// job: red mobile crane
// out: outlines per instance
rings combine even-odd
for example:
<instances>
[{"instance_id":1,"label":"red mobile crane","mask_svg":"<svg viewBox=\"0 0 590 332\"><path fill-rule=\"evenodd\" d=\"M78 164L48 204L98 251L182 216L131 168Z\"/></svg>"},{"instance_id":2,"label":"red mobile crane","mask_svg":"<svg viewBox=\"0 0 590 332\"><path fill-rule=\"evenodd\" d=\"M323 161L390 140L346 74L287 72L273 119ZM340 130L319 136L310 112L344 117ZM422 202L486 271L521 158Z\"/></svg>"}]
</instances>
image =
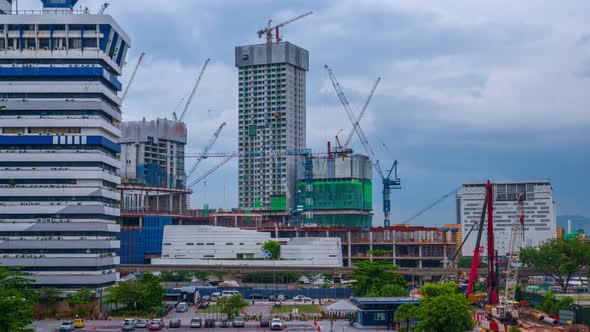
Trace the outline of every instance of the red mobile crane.
<instances>
[{"instance_id":1,"label":"red mobile crane","mask_svg":"<svg viewBox=\"0 0 590 332\"><path fill-rule=\"evenodd\" d=\"M493 223L493 187L490 181L488 180L485 185L485 195L484 202L480 219L478 233L474 250L468 283L467 296L471 295L473 292L473 285L477 277L477 271L480 261L480 254L482 250L481 245L481 240L486 213L487 212L488 221L487 230L487 261L488 265L487 284L488 303L492 305L497 305L498 301L498 279L496 275L496 265L497 261L494 244Z\"/></svg>"}]
</instances>

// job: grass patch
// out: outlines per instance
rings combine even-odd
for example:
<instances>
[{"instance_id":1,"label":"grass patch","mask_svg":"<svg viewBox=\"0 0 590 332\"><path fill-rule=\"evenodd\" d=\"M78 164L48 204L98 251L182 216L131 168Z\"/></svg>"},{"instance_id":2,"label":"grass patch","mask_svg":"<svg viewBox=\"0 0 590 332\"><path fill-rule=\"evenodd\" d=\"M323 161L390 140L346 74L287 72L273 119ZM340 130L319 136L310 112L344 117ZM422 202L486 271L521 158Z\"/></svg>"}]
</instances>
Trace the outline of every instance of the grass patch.
<instances>
[{"instance_id":1,"label":"grass patch","mask_svg":"<svg viewBox=\"0 0 590 332\"><path fill-rule=\"evenodd\" d=\"M272 311L273 314L288 314L293 312L293 309L297 308L299 313L302 314L310 314L319 313L320 311L316 305L309 304L297 305L286 305L282 304L281 306L273 306Z\"/></svg>"}]
</instances>

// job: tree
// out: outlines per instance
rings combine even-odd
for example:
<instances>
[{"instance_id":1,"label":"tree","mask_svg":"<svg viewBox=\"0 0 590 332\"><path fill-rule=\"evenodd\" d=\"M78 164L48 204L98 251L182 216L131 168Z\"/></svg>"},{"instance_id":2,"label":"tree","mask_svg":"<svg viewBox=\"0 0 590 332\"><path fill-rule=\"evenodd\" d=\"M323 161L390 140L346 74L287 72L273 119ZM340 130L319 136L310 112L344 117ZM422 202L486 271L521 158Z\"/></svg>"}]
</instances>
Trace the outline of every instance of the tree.
<instances>
[{"instance_id":1,"label":"tree","mask_svg":"<svg viewBox=\"0 0 590 332\"><path fill-rule=\"evenodd\" d=\"M134 281L122 282L115 286L107 288L104 297L106 303L118 305L119 304L124 304L126 308L133 311L154 312L161 311L165 290L160 284L161 279L150 273L144 273L139 281Z\"/></svg>"},{"instance_id":2,"label":"tree","mask_svg":"<svg viewBox=\"0 0 590 332\"><path fill-rule=\"evenodd\" d=\"M554 238L542 243L537 247L529 247L520 249L520 257L522 262L532 268L536 269L555 280L560 286L565 294L572 277L580 272L585 267L590 266L590 244L582 242L580 239L568 239Z\"/></svg>"},{"instance_id":3,"label":"tree","mask_svg":"<svg viewBox=\"0 0 590 332\"><path fill-rule=\"evenodd\" d=\"M574 299L572 297L568 296L563 297L561 300L558 300L553 292L550 291L545 294L543 302L539 305L538 309L552 316L558 314L560 309L570 309L572 304L574 303Z\"/></svg>"},{"instance_id":4,"label":"tree","mask_svg":"<svg viewBox=\"0 0 590 332\"><path fill-rule=\"evenodd\" d=\"M405 326L405 331L410 331L410 321L414 321L416 317L417 312L417 308L414 304L410 303L406 303L397 307L394 318L394 322L402 323L403 322Z\"/></svg>"},{"instance_id":5,"label":"tree","mask_svg":"<svg viewBox=\"0 0 590 332\"><path fill-rule=\"evenodd\" d=\"M273 259L279 259L280 257L280 243L276 241L272 240L267 240L263 245L261 248L266 251L270 252L272 260Z\"/></svg>"},{"instance_id":6,"label":"tree","mask_svg":"<svg viewBox=\"0 0 590 332\"><path fill-rule=\"evenodd\" d=\"M356 280L354 294L358 296L363 296L368 293L371 294L378 293L381 288L386 285L396 285L407 288L407 284L404 277L394 272L397 267L389 262L383 261L376 261L364 260L356 263L357 268L349 275L351 279Z\"/></svg>"},{"instance_id":7,"label":"tree","mask_svg":"<svg viewBox=\"0 0 590 332\"><path fill-rule=\"evenodd\" d=\"M229 320L233 319L233 318L249 305L249 303L243 299L242 294L235 294L230 297L224 297L220 298L217 302L217 306L219 306L222 308L221 311L226 314Z\"/></svg>"},{"instance_id":8,"label":"tree","mask_svg":"<svg viewBox=\"0 0 590 332\"><path fill-rule=\"evenodd\" d=\"M34 321L33 314L33 308L36 303L36 292L31 289L32 280L27 278L29 274L21 271L17 268L11 267L0 267L0 332L17 331L24 331L28 325Z\"/></svg>"},{"instance_id":9,"label":"tree","mask_svg":"<svg viewBox=\"0 0 590 332\"><path fill-rule=\"evenodd\" d=\"M432 284L427 284L422 287L421 292L426 296L420 300L420 305L416 311L416 318L420 321L416 327L416 331L433 332L441 331L450 332L462 332L470 330L475 326L472 317L471 312L473 309L469 304L465 296L459 292L457 286L453 283L444 283L440 285Z\"/></svg>"},{"instance_id":10,"label":"tree","mask_svg":"<svg viewBox=\"0 0 590 332\"><path fill-rule=\"evenodd\" d=\"M387 284L382 286L377 290L373 289L369 290L364 296L371 297L398 297L407 296L408 292L407 287L402 286L397 284Z\"/></svg>"},{"instance_id":11,"label":"tree","mask_svg":"<svg viewBox=\"0 0 590 332\"><path fill-rule=\"evenodd\" d=\"M144 309L147 309L151 311L159 311L162 307L162 302L164 298L165 290L160 284L161 278L150 273L144 273L139 281L139 283L143 292L143 301L142 305Z\"/></svg>"},{"instance_id":12,"label":"tree","mask_svg":"<svg viewBox=\"0 0 590 332\"><path fill-rule=\"evenodd\" d=\"M58 302L60 299L60 295L61 293L56 288L42 287L37 291L37 295L38 303L47 305L46 306L48 311L49 311L49 305Z\"/></svg>"}]
</instances>

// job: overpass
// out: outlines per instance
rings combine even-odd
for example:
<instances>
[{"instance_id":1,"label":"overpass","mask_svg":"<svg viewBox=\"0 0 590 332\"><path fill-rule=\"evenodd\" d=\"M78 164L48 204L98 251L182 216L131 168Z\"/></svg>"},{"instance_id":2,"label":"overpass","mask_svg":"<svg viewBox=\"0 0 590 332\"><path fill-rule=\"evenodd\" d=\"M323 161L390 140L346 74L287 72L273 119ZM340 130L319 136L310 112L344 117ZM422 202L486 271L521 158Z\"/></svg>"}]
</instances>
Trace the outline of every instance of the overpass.
<instances>
[{"instance_id":1,"label":"overpass","mask_svg":"<svg viewBox=\"0 0 590 332\"><path fill-rule=\"evenodd\" d=\"M148 272L175 271L208 271L239 275L257 272L294 272L334 274L337 275L341 274L346 275L351 273L356 267L333 267L315 266L311 267L281 266L233 266L211 265L182 265L160 264L122 264L117 266L118 272L123 273ZM407 276L430 277L439 277L446 273L453 275L460 271L465 271L465 269L455 268L450 269L438 268L399 268L395 270L399 274ZM488 271L484 268L480 268L477 272L481 275Z\"/></svg>"}]
</instances>

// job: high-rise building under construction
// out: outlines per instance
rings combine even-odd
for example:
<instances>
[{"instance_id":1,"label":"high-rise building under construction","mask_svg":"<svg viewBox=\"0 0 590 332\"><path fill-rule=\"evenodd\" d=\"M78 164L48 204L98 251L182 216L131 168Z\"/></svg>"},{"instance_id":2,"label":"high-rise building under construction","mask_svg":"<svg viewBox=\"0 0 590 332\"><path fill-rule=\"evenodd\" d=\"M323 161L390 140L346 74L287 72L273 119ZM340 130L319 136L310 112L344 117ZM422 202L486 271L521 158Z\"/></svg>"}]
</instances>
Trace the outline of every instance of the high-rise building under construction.
<instances>
[{"instance_id":1,"label":"high-rise building under construction","mask_svg":"<svg viewBox=\"0 0 590 332\"><path fill-rule=\"evenodd\" d=\"M239 71L239 127L238 131L239 141L239 207L243 209L269 210L273 201L287 202L287 207L294 207L297 160L304 157L294 154L285 154L284 151L301 150L306 147L306 71L308 71L309 57L308 51L288 42L240 46L235 48L235 64Z\"/></svg>"}]
</instances>

